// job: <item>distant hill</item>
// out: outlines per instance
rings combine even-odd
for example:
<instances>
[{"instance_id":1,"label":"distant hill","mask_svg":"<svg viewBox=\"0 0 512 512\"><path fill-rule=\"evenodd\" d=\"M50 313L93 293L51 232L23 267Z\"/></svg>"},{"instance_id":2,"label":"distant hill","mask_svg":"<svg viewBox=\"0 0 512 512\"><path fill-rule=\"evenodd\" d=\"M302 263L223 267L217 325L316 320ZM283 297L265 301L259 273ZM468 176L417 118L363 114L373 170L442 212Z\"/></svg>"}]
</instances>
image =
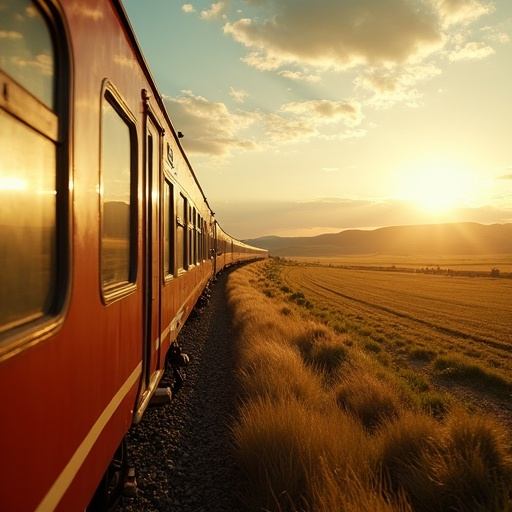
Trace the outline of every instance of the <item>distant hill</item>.
<instances>
[{"instance_id":1,"label":"distant hill","mask_svg":"<svg viewBox=\"0 0 512 512\"><path fill-rule=\"evenodd\" d=\"M369 231L363 230L348 230L333 234L327 234L311 237L288 237L268 236L245 241L249 244L269 250L271 255L285 257L297 256L316 257L333 257L358 254L421 255L468 255L491 254L512 254L512 223L487 225L475 223L453 223L451 224L438 224L385 227Z\"/></svg>"}]
</instances>

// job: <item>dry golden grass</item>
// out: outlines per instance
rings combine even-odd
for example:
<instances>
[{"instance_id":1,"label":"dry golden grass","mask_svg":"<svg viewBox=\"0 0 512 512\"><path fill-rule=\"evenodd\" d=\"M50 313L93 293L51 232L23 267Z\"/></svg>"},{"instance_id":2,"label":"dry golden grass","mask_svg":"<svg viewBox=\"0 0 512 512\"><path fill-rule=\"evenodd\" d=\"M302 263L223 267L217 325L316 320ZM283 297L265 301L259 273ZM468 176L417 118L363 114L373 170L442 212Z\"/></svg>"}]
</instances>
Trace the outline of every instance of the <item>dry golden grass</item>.
<instances>
[{"instance_id":1,"label":"dry golden grass","mask_svg":"<svg viewBox=\"0 0 512 512\"><path fill-rule=\"evenodd\" d=\"M293 511L428 511L504 511L509 509L512 486L512 450L509 433L490 418L468 413L461 408L446 409L438 419L424 412L413 398L413 386L403 390L403 378L398 378L390 368L365 351L346 334L338 335L326 326L314 321L304 309L270 292L275 274L264 262L242 268L231 274L228 283L228 300L234 315L238 341L240 396L240 411L233 428L233 435L240 465L247 478L246 502L248 510ZM418 389L426 385L419 379L415 384Z\"/></svg>"}]
</instances>

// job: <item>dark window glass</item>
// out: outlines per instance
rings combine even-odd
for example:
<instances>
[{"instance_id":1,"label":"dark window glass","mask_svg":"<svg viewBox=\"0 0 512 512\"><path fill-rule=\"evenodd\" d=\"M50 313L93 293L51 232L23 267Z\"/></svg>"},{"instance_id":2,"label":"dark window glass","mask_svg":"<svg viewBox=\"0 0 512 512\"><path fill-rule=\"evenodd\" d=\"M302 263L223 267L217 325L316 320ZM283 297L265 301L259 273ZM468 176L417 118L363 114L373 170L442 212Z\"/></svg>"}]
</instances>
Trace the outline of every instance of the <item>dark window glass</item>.
<instances>
[{"instance_id":1,"label":"dark window glass","mask_svg":"<svg viewBox=\"0 0 512 512\"><path fill-rule=\"evenodd\" d=\"M178 195L177 215L176 228L177 266L178 270L184 270L187 259L186 258L187 251L186 250L186 237L185 228L187 220L187 209L186 200L182 194Z\"/></svg>"},{"instance_id":2,"label":"dark window glass","mask_svg":"<svg viewBox=\"0 0 512 512\"><path fill-rule=\"evenodd\" d=\"M196 210L194 207L192 210L192 223L191 227L192 235L192 263L197 263L198 259L197 254L197 217Z\"/></svg>"},{"instance_id":3,"label":"dark window glass","mask_svg":"<svg viewBox=\"0 0 512 512\"><path fill-rule=\"evenodd\" d=\"M101 282L104 290L133 281L131 257L133 253L132 226L132 174L132 155L130 123L107 91L102 111L101 177L101 203L102 207L101 246Z\"/></svg>"},{"instance_id":4,"label":"dark window glass","mask_svg":"<svg viewBox=\"0 0 512 512\"><path fill-rule=\"evenodd\" d=\"M173 185L166 180L164 188L164 217L163 221L164 241L164 275L172 275L174 272L174 198Z\"/></svg>"},{"instance_id":5,"label":"dark window glass","mask_svg":"<svg viewBox=\"0 0 512 512\"><path fill-rule=\"evenodd\" d=\"M187 257L188 266L191 266L193 262L193 226L192 207L190 206L188 210L188 215L187 222L188 232L187 251L188 259Z\"/></svg>"},{"instance_id":6,"label":"dark window glass","mask_svg":"<svg viewBox=\"0 0 512 512\"><path fill-rule=\"evenodd\" d=\"M202 230L202 224L203 222L201 216L198 216L198 259L200 263L204 259L203 256L203 249Z\"/></svg>"}]
</instances>

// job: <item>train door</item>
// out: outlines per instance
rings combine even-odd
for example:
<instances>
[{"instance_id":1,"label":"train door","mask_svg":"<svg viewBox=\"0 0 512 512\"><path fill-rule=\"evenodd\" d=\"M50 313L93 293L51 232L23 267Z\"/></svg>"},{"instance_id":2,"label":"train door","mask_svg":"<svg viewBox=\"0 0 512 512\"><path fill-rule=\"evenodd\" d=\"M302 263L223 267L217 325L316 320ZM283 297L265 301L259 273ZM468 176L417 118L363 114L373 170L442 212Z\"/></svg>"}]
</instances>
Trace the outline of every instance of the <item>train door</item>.
<instances>
[{"instance_id":1,"label":"train door","mask_svg":"<svg viewBox=\"0 0 512 512\"><path fill-rule=\"evenodd\" d=\"M160 309L161 299L161 246L160 242L161 238L160 209L161 195L162 131L146 103L145 132L144 210L144 223L145 231L143 235L144 253L144 292L143 372L141 400L142 412L159 380L161 373L158 368L161 342L160 338L161 326Z\"/></svg>"}]
</instances>

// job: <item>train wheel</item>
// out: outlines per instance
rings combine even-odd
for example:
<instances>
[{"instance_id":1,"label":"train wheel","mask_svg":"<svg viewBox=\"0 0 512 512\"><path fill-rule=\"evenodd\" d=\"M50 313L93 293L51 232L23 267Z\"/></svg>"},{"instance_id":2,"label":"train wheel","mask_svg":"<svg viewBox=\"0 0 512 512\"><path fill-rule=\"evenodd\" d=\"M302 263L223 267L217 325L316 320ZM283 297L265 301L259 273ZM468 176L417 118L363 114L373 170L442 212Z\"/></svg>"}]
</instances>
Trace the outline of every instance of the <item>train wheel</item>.
<instances>
[{"instance_id":1,"label":"train wheel","mask_svg":"<svg viewBox=\"0 0 512 512\"><path fill-rule=\"evenodd\" d=\"M122 493L126 476L128 471L127 454L127 448L126 441L124 438L116 451L88 507L86 512L105 512L113 510L117 504Z\"/></svg>"}]
</instances>

